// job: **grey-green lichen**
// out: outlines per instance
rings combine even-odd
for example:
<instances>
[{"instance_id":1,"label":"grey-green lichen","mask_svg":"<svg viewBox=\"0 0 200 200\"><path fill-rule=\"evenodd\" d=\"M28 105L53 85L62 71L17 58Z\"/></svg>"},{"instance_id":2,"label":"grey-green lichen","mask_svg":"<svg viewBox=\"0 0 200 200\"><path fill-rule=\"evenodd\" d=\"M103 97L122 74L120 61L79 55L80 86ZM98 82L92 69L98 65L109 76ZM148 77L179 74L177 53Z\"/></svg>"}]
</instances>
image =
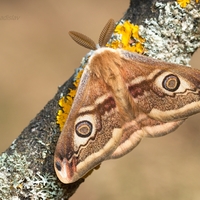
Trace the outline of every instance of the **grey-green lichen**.
<instances>
[{"instance_id":1,"label":"grey-green lichen","mask_svg":"<svg viewBox=\"0 0 200 200\"><path fill-rule=\"evenodd\" d=\"M155 6L159 11L159 15L157 19L155 18L147 19L144 25L139 27L139 33L146 41L144 44L145 50L146 48L145 54L151 57L169 62L181 64L188 65L192 55L195 51L200 45L200 41L199 32L200 21L199 4L192 0L185 8L181 8L177 2L170 2L166 3L156 2Z\"/></svg>"},{"instance_id":2,"label":"grey-green lichen","mask_svg":"<svg viewBox=\"0 0 200 200\"><path fill-rule=\"evenodd\" d=\"M27 161L26 156L18 154L16 151L11 155L9 155L6 153L1 154L0 161L0 199L6 199L19 200L23 197L24 198L33 200L40 199L44 200L49 199L57 199L55 198L61 196L64 192L62 188L57 185L56 181L56 177L52 175L48 174L40 174L40 172L35 173L30 169L28 169L29 162Z\"/></svg>"}]
</instances>

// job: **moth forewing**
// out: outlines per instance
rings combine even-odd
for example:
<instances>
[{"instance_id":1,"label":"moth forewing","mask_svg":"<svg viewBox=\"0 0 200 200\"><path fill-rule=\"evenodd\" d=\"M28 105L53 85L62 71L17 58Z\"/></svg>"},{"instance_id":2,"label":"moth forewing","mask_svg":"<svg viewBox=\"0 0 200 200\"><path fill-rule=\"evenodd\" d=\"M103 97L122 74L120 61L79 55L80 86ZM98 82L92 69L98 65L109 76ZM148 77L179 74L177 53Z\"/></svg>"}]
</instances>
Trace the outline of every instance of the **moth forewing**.
<instances>
[{"instance_id":1,"label":"moth forewing","mask_svg":"<svg viewBox=\"0 0 200 200\"><path fill-rule=\"evenodd\" d=\"M120 113L117 105L115 99L113 92L109 90L110 87L106 84L102 78L98 78L94 72L90 68L89 63L85 68L70 112L57 144L54 160L56 173L60 180L65 183L70 183L76 181L102 162L104 160L118 147L122 135L122 131L121 129L123 118Z\"/></svg>"},{"instance_id":2,"label":"moth forewing","mask_svg":"<svg viewBox=\"0 0 200 200\"><path fill-rule=\"evenodd\" d=\"M128 89L135 103L140 111L147 114L151 118L161 121L166 122L183 120L190 116L199 112L200 110L200 71L192 68L160 61L140 55L121 50L118 51L121 51L122 59L129 61L125 68L126 73L122 72L123 77L125 81L128 86ZM141 77L137 79L136 77Z\"/></svg>"},{"instance_id":3,"label":"moth forewing","mask_svg":"<svg viewBox=\"0 0 200 200\"><path fill-rule=\"evenodd\" d=\"M120 144L120 140L122 136L122 129L118 128L114 128L112 134L112 136L108 141L104 147L102 147L102 149L97 152L94 153L89 156L82 162L79 165L78 164L76 169L78 176L73 178L71 182L73 182L81 178L85 175L91 170L95 168L97 166L101 164L101 162L108 159L109 155L111 155L119 145Z\"/></svg>"}]
</instances>

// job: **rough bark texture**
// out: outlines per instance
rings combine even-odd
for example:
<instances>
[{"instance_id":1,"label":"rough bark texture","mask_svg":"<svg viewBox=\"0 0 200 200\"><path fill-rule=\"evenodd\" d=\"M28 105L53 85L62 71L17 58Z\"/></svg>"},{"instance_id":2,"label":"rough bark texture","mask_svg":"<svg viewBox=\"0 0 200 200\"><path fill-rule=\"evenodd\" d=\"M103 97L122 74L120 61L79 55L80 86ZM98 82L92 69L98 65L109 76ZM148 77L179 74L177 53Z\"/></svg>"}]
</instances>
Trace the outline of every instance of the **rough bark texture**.
<instances>
[{"instance_id":1,"label":"rough bark texture","mask_svg":"<svg viewBox=\"0 0 200 200\"><path fill-rule=\"evenodd\" d=\"M74 87L73 83L74 75L61 86L53 99L49 101L42 111L35 117L12 144L0 157L0 189L0 199L62 199L60 198L67 199L75 192L78 187L84 180L80 180L75 183L66 185L61 183L56 177L53 166L53 159L56 143L60 133L60 130L56 121L57 112L60 108L58 103L61 97L67 95L70 87L72 90ZM168 52L171 52L170 46L172 45L175 50L175 59L170 61L178 63L188 64L189 59L199 45L200 32L198 28L199 24L199 17L198 13L199 9L199 5L194 1L192 1L190 6L182 10L176 7L179 5L173 1L161 0L163 1L149 0L131 0L130 5L122 20L130 20L133 24L141 25L141 35L146 41L145 48L150 52L152 45L156 46L154 50L155 54L151 53L146 53L146 55L159 58L158 59L167 60L173 56ZM180 28L179 32L173 31L175 34L169 34L168 30L175 30L177 26L182 27L183 23L187 24L184 20L180 21L171 21L171 15L165 8L167 2L170 3L168 7L172 10L177 11L172 15L177 16L177 12L183 12L186 20L187 18L189 27L192 23L191 32L189 28L185 29L190 32L191 35L187 37L186 31ZM168 50L160 48L163 44L158 45L158 40L152 40L159 33L163 41L170 39L171 43L167 43ZM175 23L172 27L166 28L169 24L172 24ZM156 1L160 3L159 5L155 6ZM186 49L180 53L179 49ZM171 23L166 23L168 18ZM185 33L185 38L180 38L182 37ZM149 27L154 27L154 29L150 29ZM153 31L155 35L151 34ZM162 13L163 17L160 17Z\"/></svg>"},{"instance_id":2,"label":"rough bark texture","mask_svg":"<svg viewBox=\"0 0 200 200\"><path fill-rule=\"evenodd\" d=\"M131 20L132 23L139 24L143 24L144 20L150 18L158 17L158 9L155 9L154 6L156 2L171 2L168 0L159 0L161 1L153 0L131 0L130 3L130 5L127 11L123 17L124 20L128 20L127 19ZM174 0L170 0L172 1Z\"/></svg>"}]
</instances>

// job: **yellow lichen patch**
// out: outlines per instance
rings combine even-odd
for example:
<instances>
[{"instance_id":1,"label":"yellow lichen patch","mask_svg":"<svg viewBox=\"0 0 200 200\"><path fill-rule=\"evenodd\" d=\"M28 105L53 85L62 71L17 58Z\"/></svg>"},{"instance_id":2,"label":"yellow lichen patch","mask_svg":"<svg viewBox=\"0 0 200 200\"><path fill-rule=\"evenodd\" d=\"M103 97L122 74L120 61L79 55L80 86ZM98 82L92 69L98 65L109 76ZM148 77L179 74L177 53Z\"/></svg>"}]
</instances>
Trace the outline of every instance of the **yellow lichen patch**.
<instances>
[{"instance_id":1,"label":"yellow lichen patch","mask_svg":"<svg viewBox=\"0 0 200 200\"><path fill-rule=\"evenodd\" d=\"M76 76L74 83L73 83L76 88L74 89L68 89L70 90L68 94L60 99L58 103L61 108L58 112L57 115L56 120L57 118L57 124L59 124L59 125L61 132L63 128L69 113L73 102L73 100L75 96L78 85L80 81L81 76L83 72L83 70L81 70Z\"/></svg>"},{"instance_id":2,"label":"yellow lichen patch","mask_svg":"<svg viewBox=\"0 0 200 200\"><path fill-rule=\"evenodd\" d=\"M177 1L181 7L185 8L186 7L189 2L190 4L190 0L177 0Z\"/></svg>"},{"instance_id":3,"label":"yellow lichen patch","mask_svg":"<svg viewBox=\"0 0 200 200\"><path fill-rule=\"evenodd\" d=\"M139 34L139 27L140 26L131 24L128 20L124 22L117 25L114 31L114 36L117 36L110 42L112 43L107 44L107 46L116 49L116 48L120 48L133 52L142 53L144 52L144 48L143 44L145 41ZM117 37L118 36L120 37Z\"/></svg>"},{"instance_id":4,"label":"yellow lichen patch","mask_svg":"<svg viewBox=\"0 0 200 200\"><path fill-rule=\"evenodd\" d=\"M185 8L187 5L188 4L192 1L190 0L177 0L178 4L183 8ZM198 1L200 0L195 0L196 3L200 2Z\"/></svg>"},{"instance_id":5,"label":"yellow lichen patch","mask_svg":"<svg viewBox=\"0 0 200 200\"><path fill-rule=\"evenodd\" d=\"M24 189L23 188L23 184L21 182L19 185L18 184L16 188L20 190Z\"/></svg>"}]
</instances>

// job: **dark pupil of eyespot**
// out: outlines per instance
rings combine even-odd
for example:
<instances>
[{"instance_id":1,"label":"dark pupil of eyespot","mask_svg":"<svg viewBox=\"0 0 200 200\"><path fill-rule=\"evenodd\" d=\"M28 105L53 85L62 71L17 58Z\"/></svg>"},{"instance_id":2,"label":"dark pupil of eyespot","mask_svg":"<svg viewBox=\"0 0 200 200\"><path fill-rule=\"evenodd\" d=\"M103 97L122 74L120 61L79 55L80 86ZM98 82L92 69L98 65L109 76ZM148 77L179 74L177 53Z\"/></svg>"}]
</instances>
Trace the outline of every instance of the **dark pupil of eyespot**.
<instances>
[{"instance_id":1,"label":"dark pupil of eyespot","mask_svg":"<svg viewBox=\"0 0 200 200\"><path fill-rule=\"evenodd\" d=\"M58 171L61 171L62 168L59 162L56 162L56 167Z\"/></svg>"},{"instance_id":2,"label":"dark pupil of eyespot","mask_svg":"<svg viewBox=\"0 0 200 200\"><path fill-rule=\"evenodd\" d=\"M92 131L92 124L88 121L84 120L86 121L82 121L76 124L75 131L76 129L76 134L80 137L89 137L91 135Z\"/></svg>"},{"instance_id":3,"label":"dark pupil of eyespot","mask_svg":"<svg viewBox=\"0 0 200 200\"><path fill-rule=\"evenodd\" d=\"M178 77L176 75L170 74L171 75L167 75L164 79L162 84L165 89L172 92L176 91L179 87L180 85L180 81Z\"/></svg>"}]
</instances>

